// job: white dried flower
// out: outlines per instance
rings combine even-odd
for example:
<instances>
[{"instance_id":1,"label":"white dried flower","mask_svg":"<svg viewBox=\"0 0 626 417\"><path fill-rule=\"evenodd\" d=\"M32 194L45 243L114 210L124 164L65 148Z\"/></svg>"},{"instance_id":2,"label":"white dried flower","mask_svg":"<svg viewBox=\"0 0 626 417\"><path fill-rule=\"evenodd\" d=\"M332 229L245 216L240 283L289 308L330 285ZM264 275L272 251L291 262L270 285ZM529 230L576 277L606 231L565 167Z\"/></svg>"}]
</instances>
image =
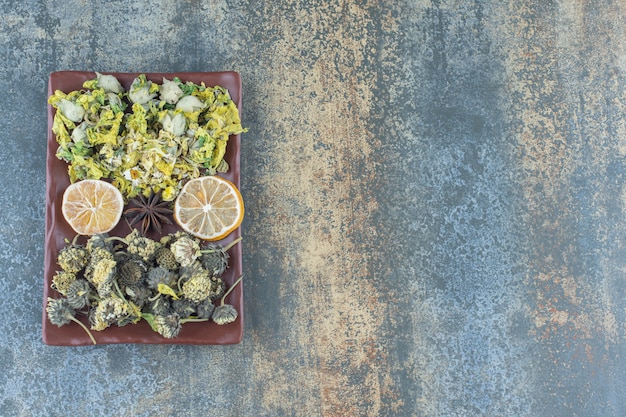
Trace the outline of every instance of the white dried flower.
<instances>
[{"instance_id":1,"label":"white dried flower","mask_svg":"<svg viewBox=\"0 0 626 417\"><path fill-rule=\"evenodd\" d=\"M201 109L205 107L205 104L201 100L194 96L189 95L182 98L177 102L176 107L177 110L181 110L185 112L193 112Z\"/></svg>"},{"instance_id":2,"label":"white dried flower","mask_svg":"<svg viewBox=\"0 0 626 417\"><path fill-rule=\"evenodd\" d=\"M152 83L144 78L137 77L133 81L128 96L130 100L134 103L141 104L145 104L147 103L156 96L156 93L151 93L151 87Z\"/></svg>"},{"instance_id":3,"label":"white dried flower","mask_svg":"<svg viewBox=\"0 0 626 417\"><path fill-rule=\"evenodd\" d=\"M176 136L181 136L185 133L186 129L186 121L183 113L177 113L169 112L163 117L162 121L163 129L168 132L173 134Z\"/></svg>"},{"instance_id":4,"label":"white dried flower","mask_svg":"<svg viewBox=\"0 0 626 417\"><path fill-rule=\"evenodd\" d=\"M200 247L197 241L188 237L183 236L170 245L170 249L174 255L177 261L181 266L186 267L192 265L197 258L201 255Z\"/></svg>"},{"instance_id":5,"label":"white dried flower","mask_svg":"<svg viewBox=\"0 0 626 417\"><path fill-rule=\"evenodd\" d=\"M61 113L68 119L74 122L78 122L82 121L85 114L85 109L81 106L77 104L66 99L61 99L59 102L58 107Z\"/></svg>"},{"instance_id":6,"label":"white dried flower","mask_svg":"<svg viewBox=\"0 0 626 417\"><path fill-rule=\"evenodd\" d=\"M163 78L163 83L160 87L160 99L164 101L169 104L175 104L183 96L184 92L179 86L177 82L168 80L165 78Z\"/></svg>"},{"instance_id":7,"label":"white dried flower","mask_svg":"<svg viewBox=\"0 0 626 417\"><path fill-rule=\"evenodd\" d=\"M104 75L96 72L97 82L98 87L102 88L105 92L110 93L120 93L124 91L124 89L119 82L115 76L111 75Z\"/></svg>"}]
</instances>

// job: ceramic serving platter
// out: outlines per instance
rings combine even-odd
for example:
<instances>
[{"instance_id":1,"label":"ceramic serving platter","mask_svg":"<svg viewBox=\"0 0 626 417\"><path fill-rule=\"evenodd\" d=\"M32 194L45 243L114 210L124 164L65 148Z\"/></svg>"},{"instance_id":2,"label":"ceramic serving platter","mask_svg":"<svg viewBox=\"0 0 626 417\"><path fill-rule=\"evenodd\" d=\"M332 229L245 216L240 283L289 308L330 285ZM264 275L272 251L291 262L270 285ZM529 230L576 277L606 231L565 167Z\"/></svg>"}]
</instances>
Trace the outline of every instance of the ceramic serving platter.
<instances>
[{"instance_id":1,"label":"ceramic serving platter","mask_svg":"<svg viewBox=\"0 0 626 417\"><path fill-rule=\"evenodd\" d=\"M47 317L45 307L48 297L59 298L59 294L51 288L52 279L59 268L56 261L58 252L66 245L65 240L74 238L75 233L64 219L61 210L62 197L65 189L70 183L66 163L55 157L58 146L52 127L55 109L48 105L48 124L46 182L46 203L43 316L42 320L43 342L49 345L68 346L93 345L90 338L80 326L74 323L59 327L50 323ZM239 316L235 322L221 326L211 322L185 323L177 338L167 339L152 330L145 321L121 327L112 326L103 331L92 332L98 344L180 344L213 345L235 344L241 341L243 333L243 286L240 282L227 297L226 301L237 309ZM161 84L164 77L171 81L176 76L184 82L188 81L212 87L218 85L227 89L241 112L241 79L237 72L183 72L181 73L144 73L148 80ZM96 77L95 72L77 71L61 71L50 74L48 88L48 97L58 90L65 92L82 89L83 83ZM240 184L240 135L234 135L229 138L225 158L229 165L229 172L220 175L234 183L238 188ZM229 250L229 267L222 277L229 287L242 273L242 246L240 242ZM115 76L127 90L139 73L102 73ZM126 236L131 230L126 222L122 221L109 234L115 236ZM239 227L219 243L225 245L242 235ZM180 230L176 225L164 225L163 235ZM82 321L87 325L87 320L83 316Z\"/></svg>"}]
</instances>

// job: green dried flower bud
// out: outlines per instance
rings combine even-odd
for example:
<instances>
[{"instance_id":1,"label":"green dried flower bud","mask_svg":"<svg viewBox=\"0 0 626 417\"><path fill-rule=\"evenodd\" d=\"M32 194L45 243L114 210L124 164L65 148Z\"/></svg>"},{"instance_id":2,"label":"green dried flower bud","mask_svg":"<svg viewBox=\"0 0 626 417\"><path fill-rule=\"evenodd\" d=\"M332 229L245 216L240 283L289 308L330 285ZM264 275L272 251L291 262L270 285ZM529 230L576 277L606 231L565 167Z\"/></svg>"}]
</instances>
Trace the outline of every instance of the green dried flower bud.
<instances>
[{"instance_id":1,"label":"green dried flower bud","mask_svg":"<svg viewBox=\"0 0 626 417\"><path fill-rule=\"evenodd\" d=\"M100 300L94 310L91 325L92 330L101 331L107 328L114 323L121 322L128 317L131 313L129 306L124 300L116 297L108 297Z\"/></svg>"},{"instance_id":2,"label":"green dried flower bud","mask_svg":"<svg viewBox=\"0 0 626 417\"><path fill-rule=\"evenodd\" d=\"M160 243L141 235L137 229L135 229L124 239L127 243L127 253L138 256L148 263L152 262L156 255L157 250L161 247Z\"/></svg>"},{"instance_id":3,"label":"green dried flower bud","mask_svg":"<svg viewBox=\"0 0 626 417\"><path fill-rule=\"evenodd\" d=\"M113 241L110 239L108 234L105 233L101 234L97 234L90 237L87 241L86 246L87 250L91 253L97 248L106 250L108 252L113 252Z\"/></svg>"},{"instance_id":4,"label":"green dried flower bud","mask_svg":"<svg viewBox=\"0 0 626 417\"><path fill-rule=\"evenodd\" d=\"M111 259L102 259L93 266L92 273L88 276L85 277L95 286L98 293L101 297L109 297L113 291L116 274L116 262Z\"/></svg>"},{"instance_id":5,"label":"green dried flower bud","mask_svg":"<svg viewBox=\"0 0 626 417\"><path fill-rule=\"evenodd\" d=\"M80 309L89 304L89 295L92 290L90 283L83 279L78 279L73 282L70 286L67 292L67 298L68 302L72 308L76 309Z\"/></svg>"},{"instance_id":6,"label":"green dried flower bud","mask_svg":"<svg viewBox=\"0 0 626 417\"><path fill-rule=\"evenodd\" d=\"M216 307L212 315L212 319L216 324L221 325L227 324L233 322L237 319L238 315L237 311L232 305L228 304L224 304Z\"/></svg>"},{"instance_id":7,"label":"green dried flower bud","mask_svg":"<svg viewBox=\"0 0 626 417\"><path fill-rule=\"evenodd\" d=\"M75 273L64 271L57 271L56 275L52 278L52 288L61 294L66 295L72 283L76 281L77 278Z\"/></svg>"},{"instance_id":8,"label":"green dried flower bud","mask_svg":"<svg viewBox=\"0 0 626 417\"><path fill-rule=\"evenodd\" d=\"M118 280L120 285L128 286L132 286L138 284L143 280L146 269L145 264L140 261L136 261L131 258L128 258L121 262L120 262L117 268Z\"/></svg>"},{"instance_id":9,"label":"green dried flower bud","mask_svg":"<svg viewBox=\"0 0 626 417\"><path fill-rule=\"evenodd\" d=\"M201 302L210 297L212 284L211 277L206 273L199 273L192 276L182 285L182 293L185 298L197 303Z\"/></svg>"},{"instance_id":10,"label":"green dried flower bud","mask_svg":"<svg viewBox=\"0 0 626 417\"><path fill-rule=\"evenodd\" d=\"M60 250L57 259L57 263L64 271L72 273L78 273L89 263L88 251L84 248L79 246L69 246Z\"/></svg>"},{"instance_id":11,"label":"green dried flower bud","mask_svg":"<svg viewBox=\"0 0 626 417\"><path fill-rule=\"evenodd\" d=\"M169 270L162 267L154 267L149 270L146 279L148 287L157 291L159 284L163 284L169 287L173 286L176 282L177 276L174 272Z\"/></svg>"},{"instance_id":12,"label":"green dried flower bud","mask_svg":"<svg viewBox=\"0 0 626 417\"><path fill-rule=\"evenodd\" d=\"M75 314L75 310L70 306L66 298L58 299L48 298L46 309L49 321L53 324L60 327L67 324L71 322Z\"/></svg>"},{"instance_id":13,"label":"green dried flower bud","mask_svg":"<svg viewBox=\"0 0 626 417\"><path fill-rule=\"evenodd\" d=\"M194 314L196 310L196 305L190 300L182 298L184 299L172 300L171 303L172 310L181 318L187 318Z\"/></svg>"},{"instance_id":14,"label":"green dried flower bud","mask_svg":"<svg viewBox=\"0 0 626 417\"><path fill-rule=\"evenodd\" d=\"M143 282L142 285L138 285L128 286L125 288L125 292L129 299L133 301L134 303L140 307L144 306L152 295L152 291L148 288L147 288Z\"/></svg>"},{"instance_id":15,"label":"green dried flower bud","mask_svg":"<svg viewBox=\"0 0 626 417\"><path fill-rule=\"evenodd\" d=\"M221 276L228 267L229 256L227 252L223 251L221 247L217 245L211 245L208 252L204 250L200 259L203 267L209 271L214 275Z\"/></svg>"},{"instance_id":16,"label":"green dried flower bud","mask_svg":"<svg viewBox=\"0 0 626 417\"><path fill-rule=\"evenodd\" d=\"M215 306L211 299L206 299L196 305L196 309L195 314L200 319L210 319L214 310L215 310Z\"/></svg>"},{"instance_id":17,"label":"green dried flower bud","mask_svg":"<svg viewBox=\"0 0 626 417\"><path fill-rule=\"evenodd\" d=\"M173 252L169 248L165 247L161 247L156 251L155 261L159 266L169 270L174 270L178 269L179 265Z\"/></svg>"},{"instance_id":18,"label":"green dried flower bud","mask_svg":"<svg viewBox=\"0 0 626 417\"><path fill-rule=\"evenodd\" d=\"M174 338L179 334L182 329L179 316L175 312L167 315L159 315L155 317L156 331L164 337L169 339Z\"/></svg>"}]
</instances>

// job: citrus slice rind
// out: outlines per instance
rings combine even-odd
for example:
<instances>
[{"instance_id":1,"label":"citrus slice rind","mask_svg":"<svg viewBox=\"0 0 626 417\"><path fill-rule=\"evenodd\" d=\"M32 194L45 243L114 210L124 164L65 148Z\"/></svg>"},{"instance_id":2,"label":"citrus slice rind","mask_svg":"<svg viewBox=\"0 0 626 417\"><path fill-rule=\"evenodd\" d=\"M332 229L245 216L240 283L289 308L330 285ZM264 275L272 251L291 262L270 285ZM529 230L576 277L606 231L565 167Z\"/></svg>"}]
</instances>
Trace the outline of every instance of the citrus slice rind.
<instances>
[{"instance_id":1,"label":"citrus slice rind","mask_svg":"<svg viewBox=\"0 0 626 417\"><path fill-rule=\"evenodd\" d=\"M124 203L122 193L113 185L103 180L82 180L68 186L63 195L62 204L62 213L65 219L75 232L81 235L91 235L108 232L114 228L120 220L123 211Z\"/></svg>"},{"instance_id":2,"label":"citrus slice rind","mask_svg":"<svg viewBox=\"0 0 626 417\"><path fill-rule=\"evenodd\" d=\"M244 216L244 208L242 196L236 186L231 182L219 176L206 176L191 180L185 184L175 201L174 210L174 218L177 223L184 231L204 240L213 241L223 239L240 226Z\"/></svg>"}]
</instances>

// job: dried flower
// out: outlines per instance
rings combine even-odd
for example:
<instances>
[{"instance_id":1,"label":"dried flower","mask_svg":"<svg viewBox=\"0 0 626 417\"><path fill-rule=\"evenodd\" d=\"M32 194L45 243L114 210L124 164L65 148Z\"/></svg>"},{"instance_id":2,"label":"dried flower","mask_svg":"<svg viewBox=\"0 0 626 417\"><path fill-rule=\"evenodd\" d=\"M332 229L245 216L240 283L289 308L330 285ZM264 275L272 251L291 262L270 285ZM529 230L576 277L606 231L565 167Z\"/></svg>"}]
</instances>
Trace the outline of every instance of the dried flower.
<instances>
[{"instance_id":1,"label":"dried flower","mask_svg":"<svg viewBox=\"0 0 626 417\"><path fill-rule=\"evenodd\" d=\"M220 305L216 307L212 315L212 319L216 324L221 325L227 324L233 322L237 319L238 315L237 311L233 306L229 304L225 304L225 299L230 293L241 281L243 276L240 276L222 297Z\"/></svg>"},{"instance_id":2,"label":"dried flower","mask_svg":"<svg viewBox=\"0 0 626 417\"><path fill-rule=\"evenodd\" d=\"M109 252L113 252L113 239L111 239L107 233L103 233L99 234L91 235L87 241L86 246L87 250L91 253L97 249L103 249Z\"/></svg>"},{"instance_id":3,"label":"dried flower","mask_svg":"<svg viewBox=\"0 0 626 417\"><path fill-rule=\"evenodd\" d=\"M174 255L178 263L183 267L191 265L201 254L199 244L197 240L191 238L186 236L182 236L170 245L170 249Z\"/></svg>"},{"instance_id":4,"label":"dried flower","mask_svg":"<svg viewBox=\"0 0 626 417\"><path fill-rule=\"evenodd\" d=\"M96 72L97 82L97 86L102 89L108 93L120 93L124 92L124 89L115 76L111 75L104 75Z\"/></svg>"},{"instance_id":5,"label":"dried flower","mask_svg":"<svg viewBox=\"0 0 626 417\"><path fill-rule=\"evenodd\" d=\"M83 279L76 279L70 286L66 294L68 302L72 308L76 309L80 309L89 304L89 297L91 290L90 283Z\"/></svg>"},{"instance_id":6,"label":"dried flower","mask_svg":"<svg viewBox=\"0 0 626 417\"><path fill-rule=\"evenodd\" d=\"M211 299L206 299L196 305L196 309L195 314L200 319L210 319L215 309L215 305Z\"/></svg>"},{"instance_id":7,"label":"dried flower","mask_svg":"<svg viewBox=\"0 0 626 417\"><path fill-rule=\"evenodd\" d=\"M146 262L151 262L156 255L157 250L161 247L160 243L141 235L137 229L134 229L124 240L127 245L126 251L130 254L137 255Z\"/></svg>"},{"instance_id":8,"label":"dried flower","mask_svg":"<svg viewBox=\"0 0 626 417\"><path fill-rule=\"evenodd\" d=\"M85 110L83 107L76 103L66 99L61 99L58 105L58 109L65 117L73 122L81 122L85 114Z\"/></svg>"},{"instance_id":9,"label":"dried flower","mask_svg":"<svg viewBox=\"0 0 626 417\"><path fill-rule=\"evenodd\" d=\"M171 307L174 312L179 315L180 318L188 318L196 312L196 306L194 302L188 299L183 298L181 299L171 301Z\"/></svg>"},{"instance_id":10,"label":"dried flower","mask_svg":"<svg viewBox=\"0 0 626 417\"><path fill-rule=\"evenodd\" d=\"M114 288L114 283L116 276L116 262L111 259L102 259L95 263L91 274L87 278L95 287L99 296L104 297L110 296Z\"/></svg>"},{"instance_id":11,"label":"dried flower","mask_svg":"<svg viewBox=\"0 0 626 417\"><path fill-rule=\"evenodd\" d=\"M228 267L229 255L227 251L243 238L239 237L226 246L224 247L218 244L210 244L201 251L202 254L200 258L204 268L210 271L214 275L221 276Z\"/></svg>"},{"instance_id":12,"label":"dried flower","mask_svg":"<svg viewBox=\"0 0 626 417\"><path fill-rule=\"evenodd\" d=\"M72 273L78 273L88 264L89 259L87 250L83 247L72 244L60 250L57 259L57 263L64 271Z\"/></svg>"},{"instance_id":13,"label":"dried flower","mask_svg":"<svg viewBox=\"0 0 626 417\"><path fill-rule=\"evenodd\" d=\"M51 287L61 294L66 295L68 290L73 282L75 282L77 278L75 273L64 271L57 271L56 275L53 278Z\"/></svg>"},{"instance_id":14,"label":"dried flower","mask_svg":"<svg viewBox=\"0 0 626 417\"><path fill-rule=\"evenodd\" d=\"M93 321L91 324L92 330L101 331L116 323L121 322L129 316L132 312L128 303L118 297L112 296L100 300L96 306L93 316Z\"/></svg>"},{"instance_id":15,"label":"dried flower","mask_svg":"<svg viewBox=\"0 0 626 417\"><path fill-rule=\"evenodd\" d=\"M171 313L167 315L159 315L155 317L156 327L157 332L166 338L170 339L175 337L178 335L182 328L180 321L180 318L177 313Z\"/></svg>"},{"instance_id":16,"label":"dried flower","mask_svg":"<svg viewBox=\"0 0 626 417\"><path fill-rule=\"evenodd\" d=\"M120 285L128 286L132 286L137 284L142 281L146 272L146 268L145 263L139 260L136 260L128 256L126 259L120 262L117 269L118 277L118 281Z\"/></svg>"},{"instance_id":17,"label":"dried flower","mask_svg":"<svg viewBox=\"0 0 626 417\"><path fill-rule=\"evenodd\" d=\"M84 329L90 338L93 344L97 344L93 336L87 327L75 317L75 310L71 307L66 299L58 299L48 298L47 302L46 311L50 322L55 325L60 327L69 323L72 321L76 323Z\"/></svg>"},{"instance_id":18,"label":"dried flower","mask_svg":"<svg viewBox=\"0 0 626 417\"><path fill-rule=\"evenodd\" d=\"M165 114L161 122L165 131L171 133L176 136L181 136L185 133L186 129L186 122L185 115L181 112L176 113L170 111Z\"/></svg>"},{"instance_id":19,"label":"dried flower","mask_svg":"<svg viewBox=\"0 0 626 417\"><path fill-rule=\"evenodd\" d=\"M210 297L212 283L210 275L207 273L199 273L190 277L182 286L182 293L184 297L198 303L205 300Z\"/></svg>"},{"instance_id":20,"label":"dried flower","mask_svg":"<svg viewBox=\"0 0 626 417\"><path fill-rule=\"evenodd\" d=\"M232 322L236 320L238 316L237 310L233 306L229 304L225 304L216 307L212 315L212 319L216 324L221 325L227 324Z\"/></svg>"},{"instance_id":21,"label":"dried flower","mask_svg":"<svg viewBox=\"0 0 626 417\"><path fill-rule=\"evenodd\" d=\"M186 113L191 113L199 110L205 107L207 105L195 96L189 95L184 97L183 97L177 102L176 107L177 110L181 110Z\"/></svg>"},{"instance_id":22,"label":"dried flower","mask_svg":"<svg viewBox=\"0 0 626 417\"><path fill-rule=\"evenodd\" d=\"M142 307L147 303L149 299L152 295L152 291L144 285L134 285L132 286L126 286L125 291L126 294L137 306Z\"/></svg>"},{"instance_id":23,"label":"dried flower","mask_svg":"<svg viewBox=\"0 0 626 417\"><path fill-rule=\"evenodd\" d=\"M176 282L177 275L173 271L160 267L152 267L148 272L146 281L149 288L154 290L158 290L158 286L161 284L169 287L173 286Z\"/></svg>"},{"instance_id":24,"label":"dried flower","mask_svg":"<svg viewBox=\"0 0 626 417\"><path fill-rule=\"evenodd\" d=\"M152 82L146 79L145 74L141 74L133 80L130 90L128 94L128 97L133 103L142 104L148 103L151 100L156 96L156 92L153 92L152 86Z\"/></svg>"},{"instance_id":25,"label":"dried flower","mask_svg":"<svg viewBox=\"0 0 626 417\"><path fill-rule=\"evenodd\" d=\"M165 78L163 78L163 82L160 88L160 99L165 102L169 104L174 104L183 96L184 92L180 87L177 82L168 80Z\"/></svg>"},{"instance_id":26,"label":"dried flower","mask_svg":"<svg viewBox=\"0 0 626 417\"><path fill-rule=\"evenodd\" d=\"M169 270L176 270L179 266L173 253L168 247L160 247L155 256L155 261L159 266Z\"/></svg>"}]
</instances>

